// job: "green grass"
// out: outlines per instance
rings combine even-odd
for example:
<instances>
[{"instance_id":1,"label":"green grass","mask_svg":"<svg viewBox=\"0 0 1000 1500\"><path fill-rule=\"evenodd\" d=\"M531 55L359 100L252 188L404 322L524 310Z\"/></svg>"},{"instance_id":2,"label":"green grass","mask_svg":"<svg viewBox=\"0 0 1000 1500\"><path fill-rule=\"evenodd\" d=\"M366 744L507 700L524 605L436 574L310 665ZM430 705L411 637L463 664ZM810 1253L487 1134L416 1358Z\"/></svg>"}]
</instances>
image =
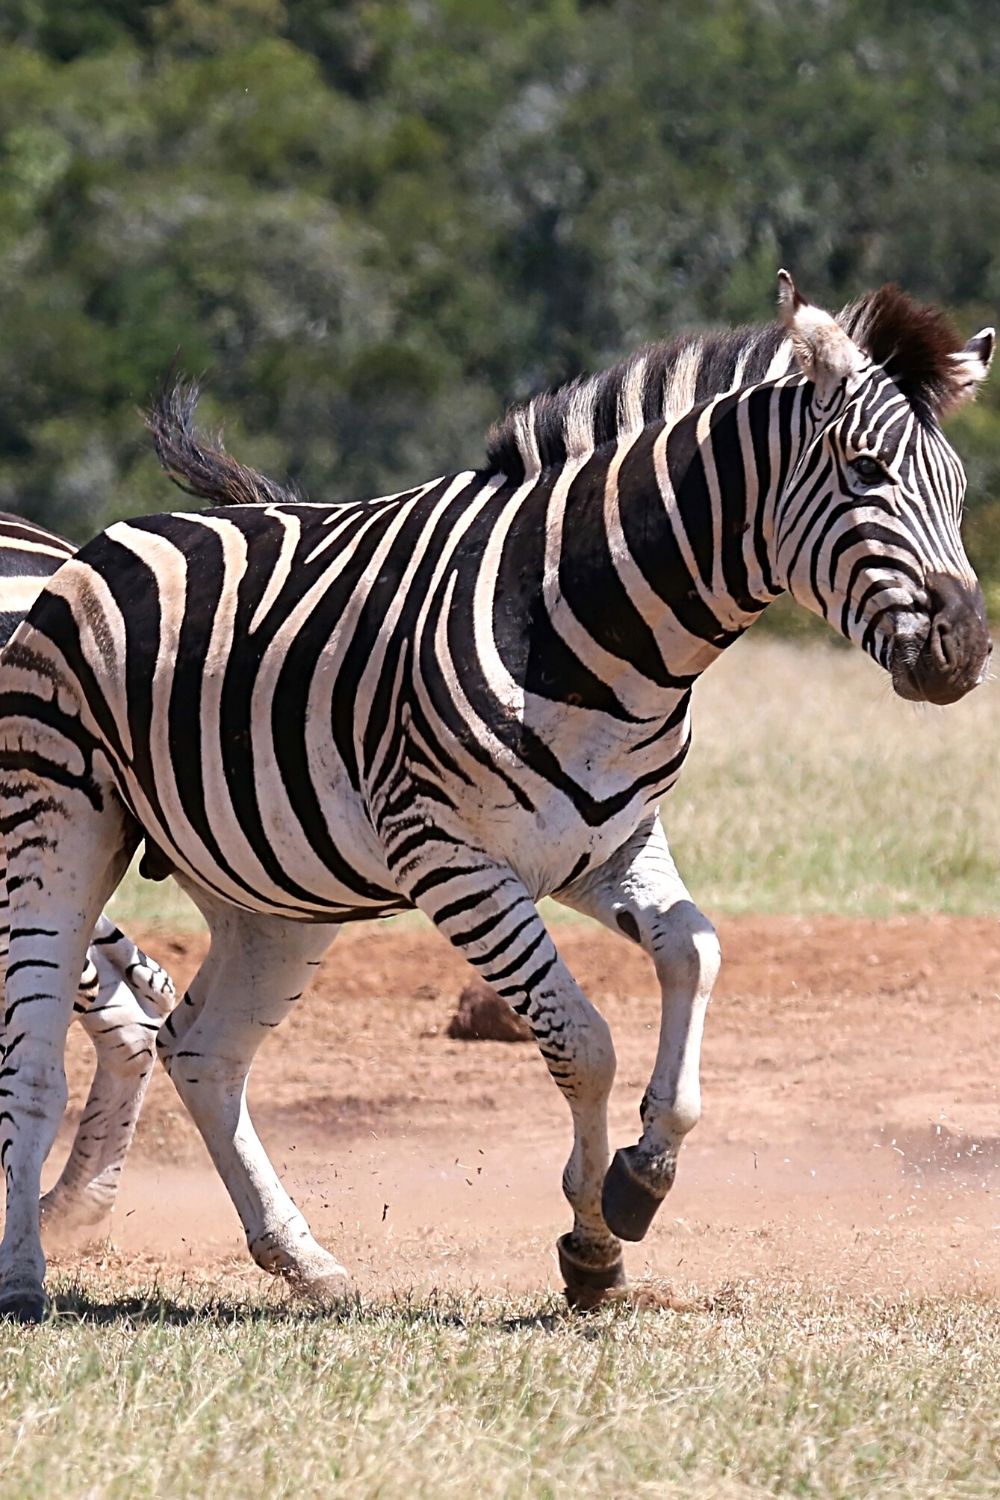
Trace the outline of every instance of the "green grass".
<instances>
[{"instance_id":1,"label":"green grass","mask_svg":"<svg viewBox=\"0 0 1000 1500\"><path fill-rule=\"evenodd\" d=\"M814 640L794 642L764 636L739 643L699 682L695 694L694 745L680 783L662 809L677 862L698 902L711 912L770 911L792 913L832 912L880 915L928 910L967 913L994 912L1000 900L1000 797L997 793L997 764L1000 753L1000 689L992 682L946 710L914 706L894 698L887 676L858 653ZM153 885L131 873L111 908L123 924L191 929L201 923L196 911L171 881Z\"/></svg>"},{"instance_id":2,"label":"green grass","mask_svg":"<svg viewBox=\"0 0 1000 1500\"><path fill-rule=\"evenodd\" d=\"M1000 1313L980 1300L837 1304L784 1290L730 1289L702 1310L686 1312L608 1309L589 1319L568 1319L553 1301L467 1299L355 1306L343 1319L296 1313L279 1304L206 1302L204 1289L180 1286L108 1308L97 1291L64 1290L62 1316L37 1330L0 1329L0 1470L5 1498L65 1494L92 1497L331 1495L394 1497L648 1496L949 1497L1000 1495Z\"/></svg>"}]
</instances>

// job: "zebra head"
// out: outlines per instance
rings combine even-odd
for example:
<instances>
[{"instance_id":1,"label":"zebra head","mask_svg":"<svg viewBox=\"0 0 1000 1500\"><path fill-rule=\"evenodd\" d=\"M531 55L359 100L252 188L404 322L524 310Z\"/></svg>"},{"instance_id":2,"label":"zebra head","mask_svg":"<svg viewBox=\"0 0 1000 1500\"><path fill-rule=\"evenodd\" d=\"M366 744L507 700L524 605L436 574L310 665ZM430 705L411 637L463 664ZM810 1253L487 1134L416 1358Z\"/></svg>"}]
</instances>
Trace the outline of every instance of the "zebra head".
<instances>
[{"instance_id":1,"label":"zebra head","mask_svg":"<svg viewBox=\"0 0 1000 1500\"><path fill-rule=\"evenodd\" d=\"M992 329L983 330L963 347L939 311L918 306L892 286L844 311L838 320L802 299L786 271L779 273L779 311L801 377L793 420L801 423L806 439L775 504L773 541L778 583L890 671L895 692L905 699L943 704L955 701L983 680L991 649L983 597L959 535L966 481L962 464L940 428L941 417L972 397L988 371L996 338Z\"/></svg>"}]
</instances>

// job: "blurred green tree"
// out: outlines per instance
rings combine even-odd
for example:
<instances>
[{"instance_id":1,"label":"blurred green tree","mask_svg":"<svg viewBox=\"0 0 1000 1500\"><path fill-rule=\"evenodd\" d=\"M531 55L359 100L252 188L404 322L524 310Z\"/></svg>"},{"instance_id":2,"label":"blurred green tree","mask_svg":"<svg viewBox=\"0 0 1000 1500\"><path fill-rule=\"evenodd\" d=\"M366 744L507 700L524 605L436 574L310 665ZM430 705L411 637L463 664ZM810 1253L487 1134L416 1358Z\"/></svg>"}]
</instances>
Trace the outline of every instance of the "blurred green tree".
<instances>
[{"instance_id":1,"label":"blurred green tree","mask_svg":"<svg viewBox=\"0 0 1000 1500\"><path fill-rule=\"evenodd\" d=\"M788 263L810 294L832 306L889 278L950 308L969 332L995 319L1000 306L999 35L971 0L891 6L884 0L681 0L667 8L656 0L108 0L8 0L0 28L0 507L22 510L81 539L116 516L185 503L155 471L135 411L174 362L207 378L206 420L224 424L231 447L321 499L381 492L480 459L485 430L508 401L685 326L767 318L777 264ZM969 539L979 567L1000 591L1000 380L955 427L970 473Z\"/></svg>"}]
</instances>

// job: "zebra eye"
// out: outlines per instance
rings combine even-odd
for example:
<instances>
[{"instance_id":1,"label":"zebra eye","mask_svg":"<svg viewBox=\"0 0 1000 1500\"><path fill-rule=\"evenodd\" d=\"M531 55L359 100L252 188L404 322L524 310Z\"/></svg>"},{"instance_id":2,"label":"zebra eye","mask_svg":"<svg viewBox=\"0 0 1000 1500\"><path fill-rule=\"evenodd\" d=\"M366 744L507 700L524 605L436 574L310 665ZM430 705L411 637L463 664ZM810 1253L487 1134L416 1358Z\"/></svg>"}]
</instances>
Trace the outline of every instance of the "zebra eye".
<instances>
[{"instance_id":1,"label":"zebra eye","mask_svg":"<svg viewBox=\"0 0 1000 1500\"><path fill-rule=\"evenodd\" d=\"M851 467L858 478L867 484L876 483L886 478L886 472L878 461L867 455L862 455L852 461Z\"/></svg>"}]
</instances>

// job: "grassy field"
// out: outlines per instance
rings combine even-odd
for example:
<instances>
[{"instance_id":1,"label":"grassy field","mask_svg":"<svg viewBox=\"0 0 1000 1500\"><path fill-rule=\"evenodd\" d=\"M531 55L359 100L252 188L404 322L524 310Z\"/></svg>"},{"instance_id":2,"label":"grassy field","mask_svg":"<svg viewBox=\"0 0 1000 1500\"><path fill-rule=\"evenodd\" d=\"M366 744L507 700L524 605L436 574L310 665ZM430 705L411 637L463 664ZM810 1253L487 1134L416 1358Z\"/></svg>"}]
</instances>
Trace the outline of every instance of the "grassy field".
<instances>
[{"instance_id":1,"label":"grassy field","mask_svg":"<svg viewBox=\"0 0 1000 1500\"><path fill-rule=\"evenodd\" d=\"M856 651L764 639L742 641L708 673L695 690L694 745L682 781L662 811L676 858L698 901L717 911L831 912L877 915L924 910L991 913L1000 906L1000 800L996 788L1000 747L1000 686L990 681L961 702L944 709L906 703L894 696L887 675Z\"/></svg>"},{"instance_id":2,"label":"grassy field","mask_svg":"<svg viewBox=\"0 0 1000 1500\"><path fill-rule=\"evenodd\" d=\"M0 1468L5 1496L77 1495L112 1500L159 1496L340 1495L394 1500L415 1497L804 1497L981 1497L1000 1494L1000 1313L979 1300L841 1304L751 1287L726 1290L707 1306L689 1312L606 1309L591 1319L568 1320L553 1303L487 1300L355 1307L342 1321L293 1313L281 1307L207 1302L204 1288L182 1286L146 1297L138 1290L124 1313L102 1305L100 1290L64 1289L62 1316L37 1330L0 1330Z\"/></svg>"},{"instance_id":3,"label":"grassy field","mask_svg":"<svg viewBox=\"0 0 1000 1500\"><path fill-rule=\"evenodd\" d=\"M219 1301L214 1287L191 1282L145 1290L94 1280L60 1289L58 1317L36 1330L0 1329L0 1472L5 1496L159 1497L273 1495L377 1497L689 1497L896 1497L900 1500L1000 1496L1000 1309L984 1297L898 1301L823 1296L789 1284L747 1284L687 1310L606 1309L591 1319L570 1320L546 1297L357 1305L343 1318L312 1317L275 1300ZM1000 737L1000 695L993 684L949 710L916 709L893 698L887 679L854 652L766 638L736 647L701 683L696 697L695 744L683 782L665 812L675 854L699 903L710 912L762 911L868 913L993 911L1000 891L1000 808L994 768ZM122 922L185 928L200 919L171 883L153 886L131 877L113 908Z\"/></svg>"},{"instance_id":4,"label":"grassy field","mask_svg":"<svg viewBox=\"0 0 1000 1500\"><path fill-rule=\"evenodd\" d=\"M699 683L695 698L694 745L681 782L662 810L676 859L695 897L710 913L757 912L883 914L930 910L966 913L992 913L1000 900L1000 799L995 788L1000 739L1000 687L992 682L946 710L912 705L895 698L887 676L857 652L815 642L795 643L767 636L738 643ZM171 882L153 886L130 876L112 908L122 922L189 928L201 919Z\"/></svg>"}]
</instances>

